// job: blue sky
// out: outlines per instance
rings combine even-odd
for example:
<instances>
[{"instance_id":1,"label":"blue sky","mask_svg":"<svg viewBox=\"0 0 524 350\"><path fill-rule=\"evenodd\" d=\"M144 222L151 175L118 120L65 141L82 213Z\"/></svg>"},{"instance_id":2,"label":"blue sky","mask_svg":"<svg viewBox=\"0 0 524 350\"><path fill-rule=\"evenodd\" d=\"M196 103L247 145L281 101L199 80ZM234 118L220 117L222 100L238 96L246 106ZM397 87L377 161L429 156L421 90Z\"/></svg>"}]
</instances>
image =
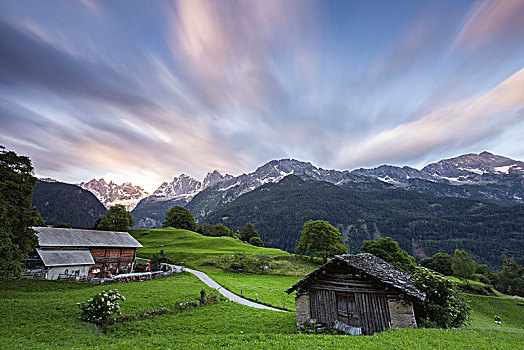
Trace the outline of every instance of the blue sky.
<instances>
[{"instance_id":1,"label":"blue sky","mask_svg":"<svg viewBox=\"0 0 524 350\"><path fill-rule=\"evenodd\" d=\"M270 159L295 158L326 168L350 169L388 164L419 166L448 157L485 150L523 160L524 156L524 1L283 1L92 1L0 1L0 145L31 157L37 174L73 183L101 177L119 182L130 181L152 191L163 181L184 172L199 179L213 169L233 174L249 172Z\"/></svg>"}]
</instances>

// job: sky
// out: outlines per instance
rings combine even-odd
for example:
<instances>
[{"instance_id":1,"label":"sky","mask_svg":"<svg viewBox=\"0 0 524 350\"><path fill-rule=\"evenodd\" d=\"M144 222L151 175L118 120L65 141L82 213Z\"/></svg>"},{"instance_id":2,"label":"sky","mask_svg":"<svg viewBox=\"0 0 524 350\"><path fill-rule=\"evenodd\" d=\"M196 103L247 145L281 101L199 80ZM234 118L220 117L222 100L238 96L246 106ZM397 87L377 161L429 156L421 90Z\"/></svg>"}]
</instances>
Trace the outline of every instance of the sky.
<instances>
[{"instance_id":1,"label":"sky","mask_svg":"<svg viewBox=\"0 0 524 350\"><path fill-rule=\"evenodd\" d=\"M0 5L0 145L31 158L37 175L74 183L102 177L119 183L129 181L153 192L162 182L184 173L201 180L212 169L235 175L252 171L271 159L294 158L325 168L343 170L387 164L420 167L428 163L462 154L486 151L524 160L524 0L486 1L363 1L253 0L109 1L1 0Z\"/></svg>"}]
</instances>

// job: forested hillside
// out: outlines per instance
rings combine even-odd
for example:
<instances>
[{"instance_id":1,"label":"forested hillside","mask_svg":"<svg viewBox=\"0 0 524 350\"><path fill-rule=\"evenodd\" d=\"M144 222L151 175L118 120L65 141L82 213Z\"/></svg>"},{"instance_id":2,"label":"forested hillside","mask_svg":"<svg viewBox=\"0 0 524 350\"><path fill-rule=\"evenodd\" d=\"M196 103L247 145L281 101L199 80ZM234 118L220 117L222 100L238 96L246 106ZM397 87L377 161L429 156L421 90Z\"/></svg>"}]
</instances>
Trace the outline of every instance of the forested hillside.
<instances>
[{"instance_id":1,"label":"forested hillside","mask_svg":"<svg viewBox=\"0 0 524 350\"><path fill-rule=\"evenodd\" d=\"M524 206L503 206L465 199L437 197L401 189L380 189L364 191L314 180L306 181L291 175L277 183L269 183L241 196L229 204L206 217L205 222L213 224L220 222L235 230L250 220L254 223L266 246L293 251L302 226L307 220L327 220L340 229L343 234L345 243L352 253L356 253L364 240L389 236L398 241L401 247L419 259L440 252L453 253L456 248L465 249L478 263L485 263L495 268L501 268L503 253L516 259L521 265L524 261Z\"/></svg>"},{"instance_id":2,"label":"forested hillside","mask_svg":"<svg viewBox=\"0 0 524 350\"><path fill-rule=\"evenodd\" d=\"M74 228L92 228L98 217L104 215L106 209L102 203L90 192L75 185L57 182L50 183L48 182L38 181L33 192L32 201L33 206L37 208L48 225L63 222L71 223Z\"/></svg>"}]
</instances>

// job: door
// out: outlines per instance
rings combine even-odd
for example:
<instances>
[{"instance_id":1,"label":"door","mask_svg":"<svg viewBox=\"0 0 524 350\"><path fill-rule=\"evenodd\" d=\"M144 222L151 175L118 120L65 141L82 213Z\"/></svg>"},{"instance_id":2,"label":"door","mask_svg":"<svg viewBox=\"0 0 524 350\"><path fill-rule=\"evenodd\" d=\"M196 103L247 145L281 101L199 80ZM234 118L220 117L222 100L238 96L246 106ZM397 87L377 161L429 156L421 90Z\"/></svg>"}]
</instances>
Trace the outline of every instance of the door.
<instances>
[{"instance_id":1,"label":"door","mask_svg":"<svg viewBox=\"0 0 524 350\"><path fill-rule=\"evenodd\" d=\"M355 294L351 293L338 292L336 293L337 307L337 316L339 321L351 326L356 327L360 327L360 319L359 314L355 300Z\"/></svg>"}]
</instances>

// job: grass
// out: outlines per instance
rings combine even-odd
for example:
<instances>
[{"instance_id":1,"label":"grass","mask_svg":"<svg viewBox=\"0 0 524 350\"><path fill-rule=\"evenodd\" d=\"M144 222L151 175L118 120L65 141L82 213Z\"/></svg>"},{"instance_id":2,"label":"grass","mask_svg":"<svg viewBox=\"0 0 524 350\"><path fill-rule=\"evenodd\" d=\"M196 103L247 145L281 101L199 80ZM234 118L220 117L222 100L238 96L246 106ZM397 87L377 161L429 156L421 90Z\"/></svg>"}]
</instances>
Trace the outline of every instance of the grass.
<instances>
[{"instance_id":1,"label":"grass","mask_svg":"<svg viewBox=\"0 0 524 350\"><path fill-rule=\"evenodd\" d=\"M494 315L497 315L501 317L501 330L519 333L524 333L524 301L510 297L491 297L479 295L467 295L471 302L472 311L471 314L472 321L471 326L478 329L489 330L498 330L498 326L494 321Z\"/></svg>"},{"instance_id":2,"label":"grass","mask_svg":"<svg viewBox=\"0 0 524 350\"><path fill-rule=\"evenodd\" d=\"M208 275L224 287L237 295L241 295L242 289L242 296L253 301L256 299L261 303L283 309L285 304L285 310L295 311L295 299L294 295L288 295L284 290L290 287L301 279L301 277L293 276L279 276L265 275L239 274L219 272L208 272Z\"/></svg>"},{"instance_id":3,"label":"grass","mask_svg":"<svg viewBox=\"0 0 524 350\"><path fill-rule=\"evenodd\" d=\"M174 311L179 303L197 299L204 284L192 275L184 273L173 277L143 282L124 283L102 286L52 281L0 280L0 349L126 349L131 348L214 349L226 347L236 349L284 349L297 348L330 349L351 348L376 349L522 349L524 326L523 301L507 297L492 297L469 295L472 307L472 321L469 329L450 330L434 329L411 329L391 330L375 336L344 336L296 334L295 313L255 309L225 301L217 304L112 325L104 335L94 326L79 320L80 311L76 303L85 301L102 290L116 288L128 299L120 304L124 315L136 316L163 307ZM253 299L256 292L259 301L277 307L282 307L285 300L287 310L294 310L294 295L289 296L283 292L317 266L295 258L282 251L249 246L231 238L210 238L187 231L168 229L134 230L133 234L145 246L138 253L146 258L163 248L171 259L190 267L198 267L231 291ZM249 255L270 255L268 275L224 272L223 265L227 257L240 251ZM500 332L493 320L495 313L502 317L502 329Z\"/></svg>"},{"instance_id":4,"label":"grass","mask_svg":"<svg viewBox=\"0 0 524 350\"><path fill-rule=\"evenodd\" d=\"M137 254L142 257L151 258L153 253L157 253L163 250L175 263L184 265L193 268L198 267L202 261L211 256L222 255L231 255L241 252L247 254L254 255L285 256L290 254L279 249L255 247L230 237L209 237L193 232L192 231L170 228L150 229L143 229L131 230L132 236L138 240L144 247L138 249Z\"/></svg>"},{"instance_id":5,"label":"grass","mask_svg":"<svg viewBox=\"0 0 524 350\"><path fill-rule=\"evenodd\" d=\"M363 336L359 337L295 334L295 314L254 309L233 303L226 302L145 319L112 325L107 334L102 334L97 328L78 319L80 312L75 303L86 300L101 290L117 287L127 300L121 303L123 314L137 315L146 311L163 307L172 308L179 302L197 299L203 284L190 274L182 274L170 278L105 286L95 286L61 282L17 280L0 282L0 348L5 349L114 349L135 348L212 349L226 347L236 349L285 349L305 347L319 349L361 348L366 349L400 348L405 349L513 349L522 348L522 311L514 308L514 299L503 298L497 308L511 313L507 316L500 312L502 320L509 322L506 331L468 329L456 330L424 329L415 330L409 329L387 331L375 336ZM500 298L473 296L475 309L481 325L492 317L489 305ZM278 287L282 284L288 284L285 276L259 276ZM249 277L242 282L250 282Z\"/></svg>"},{"instance_id":6,"label":"grass","mask_svg":"<svg viewBox=\"0 0 524 350\"><path fill-rule=\"evenodd\" d=\"M503 296L503 294L498 291L491 286L479 281L472 280L468 280L468 283L467 283L460 279L456 277L452 276L445 276L454 282L459 286L465 289L476 293L481 294L493 295L493 293L498 296Z\"/></svg>"}]
</instances>

